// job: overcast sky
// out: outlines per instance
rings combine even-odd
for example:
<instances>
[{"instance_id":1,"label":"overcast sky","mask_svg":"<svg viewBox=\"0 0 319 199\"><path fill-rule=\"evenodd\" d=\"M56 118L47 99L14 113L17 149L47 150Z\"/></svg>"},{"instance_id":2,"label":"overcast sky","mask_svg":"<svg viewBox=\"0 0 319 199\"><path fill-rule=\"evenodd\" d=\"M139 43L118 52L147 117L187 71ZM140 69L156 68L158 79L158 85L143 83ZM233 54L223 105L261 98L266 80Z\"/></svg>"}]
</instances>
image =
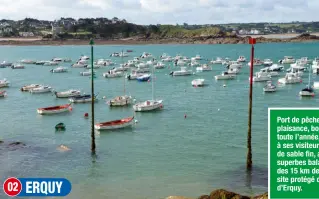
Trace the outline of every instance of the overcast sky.
<instances>
[{"instance_id":1,"label":"overcast sky","mask_svg":"<svg viewBox=\"0 0 319 199\"><path fill-rule=\"evenodd\" d=\"M117 17L121 19L125 19L130 22L140 24L181 24L185 22L191 24L210 24L231 23L240 22L244 23L253 22L280 22L303 21L318 21L319 4L319 0L13 0L0 0L0 18L17 20L29 17L40 19L51 20L57 19L61 17L85 18L86 17L103 17L110 18Z\"/></svg>"}]
</instances>

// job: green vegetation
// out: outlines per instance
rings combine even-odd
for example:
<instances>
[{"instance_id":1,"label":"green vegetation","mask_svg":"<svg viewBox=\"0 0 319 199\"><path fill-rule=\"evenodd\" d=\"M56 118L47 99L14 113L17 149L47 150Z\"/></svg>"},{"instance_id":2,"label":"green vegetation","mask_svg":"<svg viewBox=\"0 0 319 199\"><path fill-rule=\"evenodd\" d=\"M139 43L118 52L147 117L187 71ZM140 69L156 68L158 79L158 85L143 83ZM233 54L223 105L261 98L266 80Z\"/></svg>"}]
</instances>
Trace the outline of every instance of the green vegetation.
<instances>
[{"instance_id":1,"label":"green vegetation","mask_svg":"<svg viewBox=\"0 0 319 199\"><path fill-rule=\"evenodd\" d=\"M178 24L174 25L140 25L127 22L125 19L119 19L115 17L111 19L103 18L81 18L77 20L72 18L64 18L54 21L48 21L29 18L17 21L9 20L0 20L0 36L19 36L21 32L31 32L36 36L42 36L46 38L56 38L67 39L71 38L78 39L86 39L91 37L107 39L115 39L135 37L142 38L152 38L156 39L165 38L180 38L203 37L209 37L230 36L236 33L239 34L250 34L251 30L257 30L258 34L294 33L319 32L319 22L303 22L281 23L237 23L213 25L212 24L200 25L190 25L186 23L179 25ZM53 26L55 30L53 33Z\"/></svg>"}]
</instances>

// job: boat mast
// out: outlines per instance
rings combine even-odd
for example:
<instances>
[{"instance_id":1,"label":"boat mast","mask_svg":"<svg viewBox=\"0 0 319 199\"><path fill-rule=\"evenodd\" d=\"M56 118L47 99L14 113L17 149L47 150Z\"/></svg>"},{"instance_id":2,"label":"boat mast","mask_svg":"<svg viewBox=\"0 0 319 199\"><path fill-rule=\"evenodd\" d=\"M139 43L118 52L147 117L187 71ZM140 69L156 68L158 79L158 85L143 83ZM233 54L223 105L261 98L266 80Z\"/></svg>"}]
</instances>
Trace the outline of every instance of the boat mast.
<instances>
[{"instance_id":1,"label":"boat mast","mask_svg":"<svg viewBox=\"0 0 319 199\"><path fill-rule=\"evenodd\" d=\"M123 51L122 49L121 60L123 69L124 69L123 58ZM125 79L126 81L125 75L123 75L124 77L124 97L126 92L125 83ZM124 74L124 71L123 72Z\"/></svg>"},{"instance_id":2,"label":"boat mast","mask_svg":"<svg viewBox=\"0 0 319 199\"><path fill-rule=\"evenodd\" d=\"M154 65L152 68L152 74L151 78L152 84L152 100L154 100L154 82L155 78L154 75Z\"/></svg>"}]
</instances>

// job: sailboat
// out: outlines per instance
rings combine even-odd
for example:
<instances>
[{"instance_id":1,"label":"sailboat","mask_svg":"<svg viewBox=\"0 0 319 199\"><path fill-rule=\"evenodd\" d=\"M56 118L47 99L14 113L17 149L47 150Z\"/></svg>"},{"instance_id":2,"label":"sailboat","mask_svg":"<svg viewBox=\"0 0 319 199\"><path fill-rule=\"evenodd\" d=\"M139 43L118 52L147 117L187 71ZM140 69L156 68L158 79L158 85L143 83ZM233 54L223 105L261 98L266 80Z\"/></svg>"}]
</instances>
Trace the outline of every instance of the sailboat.
<instances>
[{"instance_id":1,"label":"sailboat","mask_svg":"<svg viewBox=\"0 0 319 199\"><path fill-rule=\"evenodd\" d=\"M126 106L132 104L133 102L132 96L130 96L126 95L126 91L125 84L126 79L124 75L124 95L122 96L118 96L112 99L107 102L111 107L116 106ZM121 57L122 59L122 65L123 63L123 56Z\"/></svg>"},{"instance_id":2,"label":"sailboat","mask_svg":"<svg viewBox=\"0 0 319 199\"><path fill-rule=\"evenodd\" d=\"M306 88L302 89L299 93L300 96L302 96L309 97L307 96L313 97L315 94L313 89L310 84L311 82L310 78L311 76L311 65L310 67L308 80L308 84Z\"/></svg>"},{"instance_id":3,"label":"sailboat","mask_svg":"<svg viewBox=\"0 0 319 199\"><path fill-rule=\"evenodd\" d=\"M154 96L154 67L152 67L152 80L151 78L152 84L152 100L148 100L143 102L140 102L134 105L133 106L134 111L137 112L143 112L157 110L163 108L163 100L156 100Z\"/></svg>"}]
</instances>

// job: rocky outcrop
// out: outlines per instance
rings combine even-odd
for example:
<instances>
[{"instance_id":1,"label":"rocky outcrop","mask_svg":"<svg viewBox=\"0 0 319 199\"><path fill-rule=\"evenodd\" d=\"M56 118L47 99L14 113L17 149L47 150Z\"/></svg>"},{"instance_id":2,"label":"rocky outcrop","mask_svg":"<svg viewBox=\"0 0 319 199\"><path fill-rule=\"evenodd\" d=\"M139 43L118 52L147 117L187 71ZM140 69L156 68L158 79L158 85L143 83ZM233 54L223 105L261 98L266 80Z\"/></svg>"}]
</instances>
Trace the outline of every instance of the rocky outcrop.
<instances>
[{"instance_id":1,"label":"rocky outcrop","mask_svg":"<svg viewBox=\"0 0 319 199\"><path fill-rule=\"evenodd\" d=\"M0 140L1 147L0 148L1 149L9 150L10 151L25 147L26 145L25 143L17 141L13 142L5 142Z\"/></svg>"}]
</instances>

